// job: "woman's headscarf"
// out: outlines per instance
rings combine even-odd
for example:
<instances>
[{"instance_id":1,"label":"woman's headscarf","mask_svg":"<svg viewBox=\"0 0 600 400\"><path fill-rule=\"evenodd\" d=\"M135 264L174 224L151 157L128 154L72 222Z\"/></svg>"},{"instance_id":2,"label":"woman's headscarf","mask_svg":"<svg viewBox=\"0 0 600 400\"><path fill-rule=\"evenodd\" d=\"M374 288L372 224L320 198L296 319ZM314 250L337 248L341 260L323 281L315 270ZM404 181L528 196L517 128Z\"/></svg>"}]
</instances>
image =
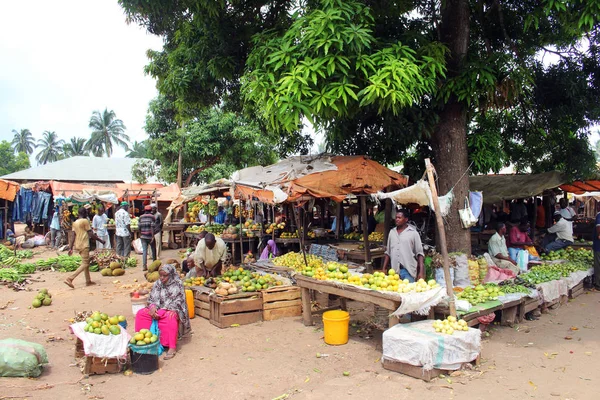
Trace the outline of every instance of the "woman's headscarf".
<instances>
[{"instance_id":1,"label":"woman's headscarf","mask_svg":"<svg viewBox=\"0 0 600 400\"><path fill-rule=\"evenodd\" d=\"M182 282L174 266L170 264L166 264L159 268L169 274L169 280L165 285L161 280L155 281L149 297L149 304L155 305L157 309L164 309L176 312L180 322L183 326L184 330L181 335L191 329L184 287Z\"/></svg>"},{"instance_id":2,"label":"woman's headscarf","mask_svg":"<svg viewBox=\"0 0 600 400\"><path fill-rule=\"evenodd\" d=\"M277 245L276 247L276 242L273 240L269 240L266 247L264 248L262 253L261 254L260 259L269 259L269 253L273 254L273 256L277 256L278 252Z\"/></svg>"}]
</instances>

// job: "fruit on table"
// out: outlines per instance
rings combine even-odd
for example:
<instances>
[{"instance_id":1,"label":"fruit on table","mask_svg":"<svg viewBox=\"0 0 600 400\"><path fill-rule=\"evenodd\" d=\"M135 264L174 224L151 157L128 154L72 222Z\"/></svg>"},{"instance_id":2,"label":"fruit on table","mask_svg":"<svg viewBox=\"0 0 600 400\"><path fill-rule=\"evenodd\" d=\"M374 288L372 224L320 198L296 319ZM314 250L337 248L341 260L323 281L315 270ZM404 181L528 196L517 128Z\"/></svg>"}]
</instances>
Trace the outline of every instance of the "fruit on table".
<instances>
[{"instance_id":1,"label":"fruit on table","mask_svg":"<svg viewBox=\"0 0 600 400\"><path fill-rule=\"evenodd\" d=\"M130 344L138 346L143 346L154 343L158 340L158 336L146 329L142 329L135 333L130 340Z\"/></svg>"},{"instance_id":2,"label":"fruit on table","mask_svg":"<svg viewBox=\"0 0 600 400\"><path fill-rule=\"evenodd\" d=\"M294 252L290 252L280 256L272 259L272 263L277 266L281 266L293 269L297 271L302 271L305 267L305 263L303 254ZM320 257L310 254L306 254L306 259L308 266L312 268L323 267L323 261Z\"/></svg>"},{"instance_id":3,"label":"fruit on table","mask_svg":"<svg viewBox=\"0 0 600 400\"><path fill-rule=\"evenodd\" d=\"M505 294L502 290L497 284L489 283L484 285L471 286L467 287L461 292L457 296L457 298L467 300L471 305L475 305L486 302L486 301L495 300L500 296L502 296Z\"/></svg>"},{"instance_id":4,"label":"fruit on table","mask_svg":"<svg viewBox=\"0 0 600 400\"><path fill-rule=\"evenodd\" d=\"M37 308L38 308L42 306L47 306L51 305L52 301L52 296L48 291L48 290L44 288L39 290L32 303L32 307Z\"/></svg>"},{"instance_id":5,"label":"fruit on table","mask_svg":"<svg viewBox=\"0 0 600 400\"><path fill-rule=\"evenodd\" d=\"M587 271L591 266L587 262L581 261L573 261L559 264L543 264L532 268L526 273L519 275L519 279L523 282L530 284L536 285L569 276L572 273L578 271Z\"/></svg>"},{"instance_id":6,"label":"fruit on table","mask_svg":"<svg viewBox=\"0 0 600 400\"><path fill-rule=\"evenodd\" d=\"M235 283L223 282L220 282L214 292L218 295L225 296L234 294L238 293L238 289Z\"/></svg>"},{"instance_id":7,"label":"fruit on table","mask_svg":"<svg viewBox=\"0 0 600 400\"><path fill-rule=\"evenodd\" d=\"M204 277L196 277L192 278L189 278L185 279L184 284L185 287L198 286L200 286L204 285L205 279Z\"/></svg>"},{"instance_id":8,"label":"fruit on table","mask_svg":"<svg viewBox=\"0 0 600 400\"><path fill-rule=\"evenodd\" d=\"M90 333L108 335L119 335L121 332L121 328L120 323L126 322L126 318L122 315L117 315L110 317L106 314L95 311L90 317L86 318L86 325L84 331Z\"/></svg>"},{"instance_id":9,"label":"fruit on table","mask_svg":"<svg viewBox=\"0 0 600 400\"><path fill-rule=\"evenodd\" d=\"M130 219L130 226L133 230L137 230L139 225L139 218L137 217L135 217Z\"/></svg>"},{"instance_id":10,"label":"fruit on table","mask_svg":"<svg viewBox=\"0 0 600 400\"><path fill-rule=\"evenodd\" d=\"M432 325L436 332L439 333L451 335L456 331L468 331L468 325L466 321L462 319L458 319L453 316L449 316L443 320L438 320L434 321Z\"/></svg>"},{"instance_id":11,"label":"fruit on table","mask_svg":"<svg viewBox=\"0 0 600 400\"><path fill-rule=\"evenodd\" d=\"M357 232L352 232L343 235L343 238L349 240L360 240L362 235Z\"/></svg>"},{"instance_id":12,"label":"fruit on table","mask_svg":"<svg viewBox=\"0 0 600 400\"><path fill-rule=\"evenodd\" d=\"M567 248L549 252L549 253L541 256L541 259L550 261L557 260L567 260L576 262L577 261L587 262L591 264L593 263L593 252L594 251L582 248L578 249L574 249L571 247L567 247Z\"/></svg>"},{"instance_id":13,"label":"fruit on table","mask_svg":"<svg viewBox=\"0 0 600 400\"><path fill-rule=\"evenodd\" d=\"M205 230L205 226L203 225L191 225L193 226L189 226L186 230L186 232L197 233L203 232Z\"/></svg>"}]
</instances>

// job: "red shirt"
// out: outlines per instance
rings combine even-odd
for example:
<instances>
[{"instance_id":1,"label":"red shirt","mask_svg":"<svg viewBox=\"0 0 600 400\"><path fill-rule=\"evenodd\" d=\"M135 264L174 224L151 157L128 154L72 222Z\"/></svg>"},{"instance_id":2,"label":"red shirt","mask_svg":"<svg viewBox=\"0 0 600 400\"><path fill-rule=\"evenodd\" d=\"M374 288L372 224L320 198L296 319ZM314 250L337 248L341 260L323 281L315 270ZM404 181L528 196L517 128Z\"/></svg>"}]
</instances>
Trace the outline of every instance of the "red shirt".
<instances>
[{"instance_id":1,"label":"red shirt","mask_svg":"<svg viewBox=\"0 0 600 400\"><path fill-rule=\"evenodd\" d=\"M509 235L509 240L508 247L515 247L511 245L514 243L519 243L530 242L530 240L528 236L525 232L521 232L518 226L515 226L511 228Z\"/></svg>"}]
</instances>

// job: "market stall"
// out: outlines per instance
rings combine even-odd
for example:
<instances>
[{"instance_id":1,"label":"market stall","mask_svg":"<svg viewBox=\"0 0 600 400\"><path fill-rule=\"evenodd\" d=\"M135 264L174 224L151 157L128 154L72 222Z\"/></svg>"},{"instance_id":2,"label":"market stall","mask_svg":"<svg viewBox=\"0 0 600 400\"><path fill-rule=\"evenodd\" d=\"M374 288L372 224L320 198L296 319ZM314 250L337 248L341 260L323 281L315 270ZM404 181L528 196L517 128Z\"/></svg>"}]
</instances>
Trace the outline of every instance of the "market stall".
<instances>
[{"instance_id":1,"label":"market stall","mask_svg":"<svg viewBox=\"0 0 600 400\"><path fill-rule=\"evenodd\" d=\"M2 179L0 179L0 219L1 223L0 228L0 238L5 239L7 231L12 224L12 211L14 202L18 195L19 189L20 188L18 183Z\"/></svg>"}]
</instances>

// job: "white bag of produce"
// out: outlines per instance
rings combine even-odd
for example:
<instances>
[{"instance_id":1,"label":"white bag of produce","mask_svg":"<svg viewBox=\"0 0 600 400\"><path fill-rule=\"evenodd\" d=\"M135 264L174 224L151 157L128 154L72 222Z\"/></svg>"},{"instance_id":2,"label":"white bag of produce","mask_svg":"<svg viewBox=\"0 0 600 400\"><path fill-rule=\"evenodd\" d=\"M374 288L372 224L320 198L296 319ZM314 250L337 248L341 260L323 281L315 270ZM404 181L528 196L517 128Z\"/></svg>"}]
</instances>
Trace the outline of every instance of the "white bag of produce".
<instances>
[{"instance_id":1,"label":"white bag of produce","mask_svg":"<svg viewBox=\"0 0 600 400\"><path fill-rule=\"evenodd\" d=\"M112 334L108 335L104 335L85 332L86 321L74 323L70 327L71 331L83 342L85 355L89 355L104 358L113 358L126 356L129 342L131 337L125 329L121 329L120 333L117 335Z\"/></svg>"},{"instance_id":2,"label":"white bag of produce","mask_svg":"<svg viewBox=\"0 0 600 400\"><path fill-rule=\"evenodd\" d=\"M468 260L466 254L462 254L455 257L456 262L457 266L454 272L453 285L464 288L465 287L470 286L471 282L470 283L469 273Z\"/></svg>"},{"instance_id":3,"label":"white bag of produce","mask_svg":"<svg viewBox=\"0 0 600 400\"><path fill-rule=\"evenodd\" d=\"M436 333L431 320L427 320L406 324L397 324L383 333L382 341L383 353L382 360L405 363L415 366L421 366L425 370L430 370L434 368L453 370L459 369L463 363L471 362L477 358L481 350L481 330L471 328L467 331L456 332L452 335L447 335Z\"/></svg>"},{"instance_id":4,"label":"white bag of produce","mask_svg":"<svg viewBox=\"0 0 600 400\"><path fill-rule=\"evenodd\" d=\"M444 273L444 269L442 268L435 268L435 279L438 284L445 288L446 286L445 278ZM450 268L450 275L451 281L454 281L455 273L455 272L454 268Z\"/></svg>"},{"instance_id":5,"label":"white bag of produce","mask_svg":"<svg viewBox=\"0 0 600 400\"><path fill-rule=\"evenodd\" d=\"M132 242L134 252L137 254L143 254L143 249L141 239L140 237Z\"/></svg>"}]
</instances>

